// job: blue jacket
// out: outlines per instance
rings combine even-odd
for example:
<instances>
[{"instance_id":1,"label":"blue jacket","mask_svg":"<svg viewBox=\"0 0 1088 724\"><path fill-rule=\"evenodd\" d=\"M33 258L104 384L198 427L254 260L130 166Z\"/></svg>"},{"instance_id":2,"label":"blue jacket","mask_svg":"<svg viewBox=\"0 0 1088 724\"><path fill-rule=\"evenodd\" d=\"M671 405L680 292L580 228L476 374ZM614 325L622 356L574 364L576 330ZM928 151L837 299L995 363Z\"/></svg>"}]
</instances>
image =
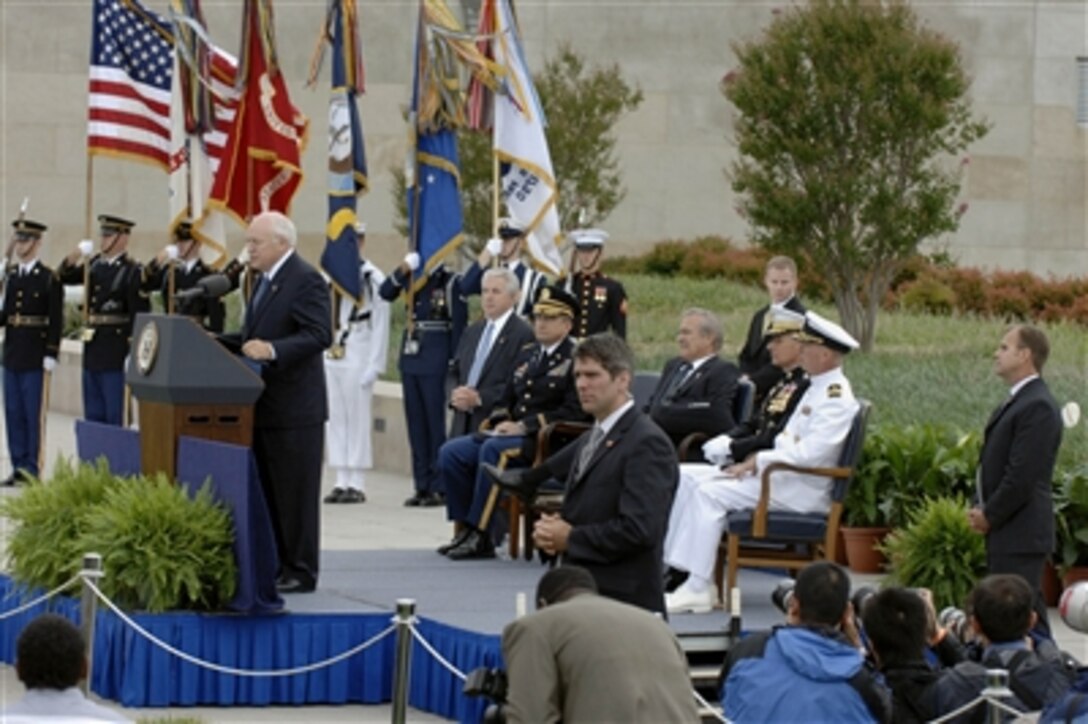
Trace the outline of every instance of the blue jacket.
<instances>
[{"instance_id":1,"label":"blue jacket","mask_svg":"<svg viewBox=\"0 0 1088 724\"><path fill-rule=\"evenodd\" d=\"M726 660L721 698L726 716L734 722L862 722L887 721L890 716L890 694L865 663L860 653L839 634L831 630L794 626L787 626L748 636L730 650Z\"/></svg>"}]
</instances>

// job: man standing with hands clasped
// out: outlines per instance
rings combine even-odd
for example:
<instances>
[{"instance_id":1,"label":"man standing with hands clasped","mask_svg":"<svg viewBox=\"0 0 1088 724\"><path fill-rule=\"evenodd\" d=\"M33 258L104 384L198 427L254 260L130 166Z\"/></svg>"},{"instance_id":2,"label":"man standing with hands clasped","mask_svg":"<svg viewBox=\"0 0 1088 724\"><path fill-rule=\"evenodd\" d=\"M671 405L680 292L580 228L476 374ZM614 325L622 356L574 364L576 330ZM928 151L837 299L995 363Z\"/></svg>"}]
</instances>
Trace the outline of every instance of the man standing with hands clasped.
<instances>
[{"instance_id":1,"label":"man standing with hands clasped","mask_svg":"<svg viewBox=\"0 0 1088 724\"><path fill-rule=\"evenodd\" d=\"M977 499L967 515L971 528L986 536L988 574L1016 574L1027 580L1034 590L1038 627L1045 632L1049 631L1041 589L1042 573L1046 558L1054 550L1055 522L1052 494L1052 478L1062 434L1061 417L1056 403L1040 375L1049 355L1049 343L1044 332L1030 325L1015 325L1006 332L994 354L994 371L1010 388L1008 396L991 416L985 429L977 480Z\"/></svg>"}]
</instances>

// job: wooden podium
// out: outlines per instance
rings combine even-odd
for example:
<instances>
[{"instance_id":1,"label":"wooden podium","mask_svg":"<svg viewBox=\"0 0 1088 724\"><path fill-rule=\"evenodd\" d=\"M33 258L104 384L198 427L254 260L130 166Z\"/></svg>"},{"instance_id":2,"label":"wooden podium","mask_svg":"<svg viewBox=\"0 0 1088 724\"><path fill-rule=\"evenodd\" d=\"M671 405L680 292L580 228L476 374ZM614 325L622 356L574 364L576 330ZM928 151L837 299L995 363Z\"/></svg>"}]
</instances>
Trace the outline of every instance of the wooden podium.
<instances>
[{"instance_id":1,"label":"wooden podium","mask_svg":"<svg viewBox=\"0 0 1088 724\"><path fill-rule=\"evenodd\" d=\"M125 379L138 401L142 472L147 476L164 471L171 480L175 479L179 436L188 436L247 446L251 446L254 404L264 388L261 378L240 359L229 352L192 320L187 317L140 313L135 320L131 362Z\"/></svg>"}]
</instances>

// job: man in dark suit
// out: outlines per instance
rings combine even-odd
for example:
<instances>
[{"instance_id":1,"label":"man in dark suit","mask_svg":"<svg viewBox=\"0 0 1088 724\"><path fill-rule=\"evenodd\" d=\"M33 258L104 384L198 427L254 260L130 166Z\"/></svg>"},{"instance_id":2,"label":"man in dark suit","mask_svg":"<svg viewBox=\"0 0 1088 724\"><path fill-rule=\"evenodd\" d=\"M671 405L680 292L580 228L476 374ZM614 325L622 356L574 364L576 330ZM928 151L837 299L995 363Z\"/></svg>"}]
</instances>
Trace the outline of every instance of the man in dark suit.
<instances>
[{"instance_id":1,"label":"man in dark suit","mask_svg":"<svg viewBox=\"0 0 1088 724\"><path fill-rule=\"evenodd\" d=\"M491 492L491 483L484 470L504 459L506 468L527 465L534 459L536 437L540 428L555 420L585 420L574 389L572 356L574 345L570 332L576 305L572 297L558 288L547 287L541 291L534 309L534 342L521 347L504 391L490 412L485 431L459 437L445 444L440 453L438 466L447 491L447 517L458 525L459 531L449 543L440 547L437 551L453 560L488 558L495 556L493 543L488 531L490 520L487 503Z\"/></svg>"},{"instance_id":2,"label":"man in dark suit","mask_svg":"<svg viewBox=\"0 0 1088 724\"><path fill-rule=\"evenodd\" d=\"M458 382L450 394L450 407L455 411L450 432L450 438L471 434L478 431L505 390L512 374L516 355L534 339L532 328L515 313L519 295L519 282L513 272L507 269L495 268L486 270L482 280L481 304L485 318L469 326L461 338L453 363L452 371Z\"/></svg>"},{"instance_id":3,"label":"man in dark suit","mask_svg":"<svg viewBox=\"0 0 1088 724\"><path fill-rule=\"evenodd\" d=\"M297 235L293 222L280 212L265 212L255 217L248 228L246 242L250 266L260 274L249 299L241 334L224 336L226 344L240 345L242 355L260 364L265 388L256 404L253 448L276 536L281 572L276 588L285 593L314 591L317 582L319 546L319 503L324 435L327 407L323 352L332 343L330 302L327 287L321 274L296 253Z\"/></svg>"},{"instance_id":4,"label":"man in dark suit","mask_svg":"<svg viewBox=\"0 0 1088 724\"><path fill-rule=\"evenodd\" d=\"M63 287L52 270L39 261L39 253L46 225L21 217L13 223L14 230L7 260L15 262L6 271L6 285L0 273L0 286L4 291L0 325L6 328L3 350L4 407L8 447L13 473L1 483L6 486L39 475L43 457L42 442L45 417L43 406L50 379L59 353L63 313Z\"/></svg>"},{"instance_id":5,"label":"man in dark suit","mask_svg":"<svg viewBox=\"0 0 1088 724\"><path fill-rule=\"evenodd\" d=\"M738 356L741 373L756 385L755 405L758 406L771 387L783 377L783 372L772 363L764 335L768 322L768 312L774 308L783 308L802 314L807 310L796 296L797 286L797 268L793 259L785 256L774 256L767 262L764 283L770 298L770 303L757 311L751 320L746 341Z\"/></svg>"},{"instance_id":6,"label":"man in dark suit","mask_svg":"<svg viewBox=\"0 0 1088 724\"><path fill-rule=\"evenodd\" d=\"M651 419L636 408L629 392L634 366L634 356L627 344L610 333L587 338L576 348L574 365L577 391L583 409L595 419L594 428L545 462L552 475L567 482L561 512L543 515L533 528L534 544L546 554L558 555L562 562L583 566L591 572L602 594L658 613L665 610L661 571L662 545L678 474L677 456L669 439Z\"/></svg>"},{"instance_id":7,"label":"man in dark suit","mask_svg":"<svg viewBox=\"0 0 1088 724\"><path fill-rule=\"evenodd\" d=\"M1062 434L1061 416L1056 403L1040 375L1049 354L1049 344L1045 333L1030 325L1015 325L1006 332L994 354L994 371L1010 388L1009 395L993 414L986 426L980 457L977 498L968 515L973 529L986 536L988 573L1017 574L1029 582L1035 592L1035 607L1041 629L1047 630L1046 607L1041 594L1042 573L1046 558L1055 548L1055 521L1052 496L1052 478Z\"/></svg>"},{"instance_id":8,"label":"man in dark suit","mask_svg":"<svg viewBox=\"0 0 1088 724\"><path fill-rule=\"evenodd\" d=\"M677 446L688 434L701 431L711 437L727 432L736 425L733 415L733 400L736 394L739 375L738 367L718 357L723 341L722 326L716 315L707 310L693 307L683 311L677 338L680 355L667 362L656 387L645 410Z\"/></svg>"}]
</instances>

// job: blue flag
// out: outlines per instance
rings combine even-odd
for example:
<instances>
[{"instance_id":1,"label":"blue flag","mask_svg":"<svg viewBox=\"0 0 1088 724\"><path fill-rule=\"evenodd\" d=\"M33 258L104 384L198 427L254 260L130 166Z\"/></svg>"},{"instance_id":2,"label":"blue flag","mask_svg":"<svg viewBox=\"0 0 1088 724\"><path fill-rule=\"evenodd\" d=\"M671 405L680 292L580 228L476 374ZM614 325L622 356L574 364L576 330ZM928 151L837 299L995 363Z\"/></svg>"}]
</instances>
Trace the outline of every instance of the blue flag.
<instances>
[{"instance_id":1,"label":"blue flag","mask_svg":"<svg viewBox=\"0 0 1088 724\"><path fill-rule=\"evenodd\" d=\"M354 4L353 0L332 0L328 18L331 39L332 89L329 112L329 151L327 243L321 258L321 266L341 293L361 303L360 262L356 233L356 202L358 197L368 189L367 170L362 126L357 107L357 96L363 89L362 69Z\"/></svg>"},{"instance_id":2,"label":"blue flag","mask_svg":"<svg viewBox=\"0 0 1088 724\"><path fill-rule=\"evenodd\" d=\"M420 255L421 263L412 284L417 290L425 281L428 274L459 247L463 240L463 218L460 194L460 177L456 135L450 124L435 115L425 120L420 114L420 98L425 92L420 85L429 82L430 70L421 37L424 31L425 6L422 2L416 48L412 103L409 117L410 145L406 177L410 248Z\"/></svg>"}]
</instances>

